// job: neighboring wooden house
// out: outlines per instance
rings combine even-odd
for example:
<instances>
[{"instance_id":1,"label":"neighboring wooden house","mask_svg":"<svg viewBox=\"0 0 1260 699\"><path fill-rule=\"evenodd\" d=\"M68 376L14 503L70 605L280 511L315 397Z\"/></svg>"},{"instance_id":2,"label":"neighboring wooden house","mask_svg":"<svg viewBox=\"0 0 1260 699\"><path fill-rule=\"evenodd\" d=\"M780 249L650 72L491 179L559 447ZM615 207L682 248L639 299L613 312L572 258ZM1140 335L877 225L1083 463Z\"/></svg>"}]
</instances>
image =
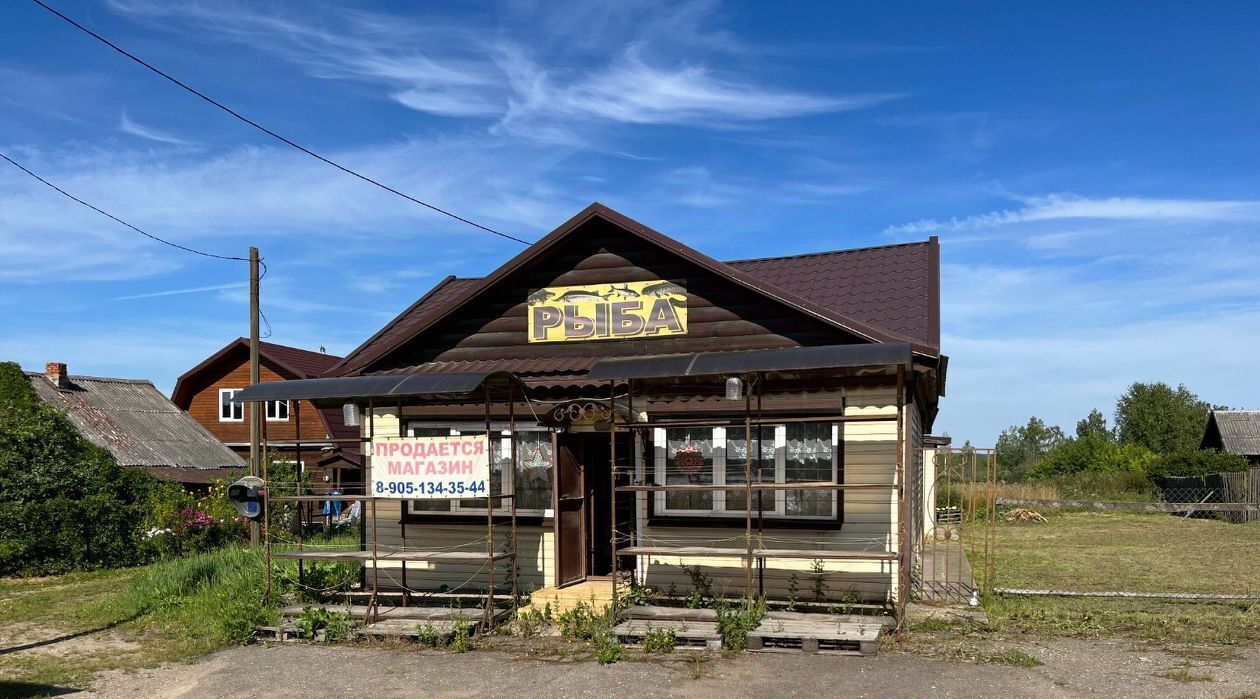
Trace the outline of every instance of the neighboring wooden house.
<instances>
[{"instance_id":1,"label":"neighboring wooden house","mask_svg":"<svg viewBox=\"0 0 1260 699\"><path fill-rule=\"evenodd\" d=\"M1212 410L1201 445L1202 449L1212 449L1229 452L1244 457L1251 463L1260 465L1260 411L1234 410Z\"/></svg>"},{"instance_id":2,"label":"neighboring wooden house","mask_svg":"<svg viewBox=\"0 0 1260 699\"><path fill-rule=\"evenodd\" d=\"M268 401L264 407L263 433L267 452L276 460L300 461L314 483L327 483L334 487L362 483L358 444L334 441L338 439L355 440L359 430L344 426L340 412L334 409L321 409L306 401ZM249 405L234 399L235 395L249 385L249 342L239 337L178 378L171 401L185 411L225 445L247 460L249 453ZM268 342L259 342L260 383L317 377L341 361L341 357ZM296 448L300 436L301 451Z\"/></svg>"},{"instance_id":3,"label":"neighboring wooden house","mask_svg":"<svg viewBox=\"0 0 1260 699\"><path fill-rule=\"evenodd\" d=\"M202 489L215 480L239 475L247 465L242 459L185 412L171 402L150 381L74 375L69 375L65 363L48 363L44 373L25 372L34 390L44 403L64 411L81 434L90 441L109 450L120 466L141 468L161 480L181 483L189 489Z\"/></svg>"},{"instance_id":4,"label":"neighboring wooden house","mask_svg":"<svg viewBox=\"0 0 1260 699\"><path fill-rule=\"evenodd\" d=\"M511 529L521 584L527 589L564 585L628 569L656 590L685 589L709 579L717 590L738 593L755 563L757 591L775 597L903 599L910 574L907 536L915 536L923 507L907 501L922 470L922 449L944 392L947 358L940 352L939 247L938 240L723 263L596 203L484 278L446 278L328 372L321 394L310 384L262 387L257 396L327 399L338 395L365 408L362 437L476 435L492 430L491 493L513 493L519 524ZM369 580L415 590L462 589L486 569L485 561L457 562L486 551L487 515L485 499L378 499L371 504L372 536L402 560L381 560ZM470 377L506 375L523 388L529 400L494 401L475 390L460 398L373 389L392 378L460 382ZM755 454L756 497L745 476L750 452ZM509 418L516 424L514 469L510 458ZM733 384L756 401L729 400ZM731 369L700 372L703 362ZM757 556L747 538L756 531ZM615 398L617 410L600 412Z\"/></svg>"}]
</instances>

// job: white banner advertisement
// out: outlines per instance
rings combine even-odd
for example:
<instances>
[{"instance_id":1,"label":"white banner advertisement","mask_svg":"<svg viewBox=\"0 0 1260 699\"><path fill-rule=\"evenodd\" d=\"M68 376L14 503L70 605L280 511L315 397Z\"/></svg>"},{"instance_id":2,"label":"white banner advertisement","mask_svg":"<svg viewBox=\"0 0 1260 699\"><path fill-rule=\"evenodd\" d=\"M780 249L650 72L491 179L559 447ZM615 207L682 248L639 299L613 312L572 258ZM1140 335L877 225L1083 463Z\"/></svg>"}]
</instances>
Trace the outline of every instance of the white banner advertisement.
<instances>
[{"instance_id":1,"label":"white banner advertisement","mask_svg":"<svg viewBox=\"0 0 1260 699\"><path fill-rule=\"evenodd\" d=\"M395 437L374 439L371 444L372 495L383 498L412 499L449 499L486 497L489 487L489 458L487 437L482 436Z\"/></svg>"}]
</instances>

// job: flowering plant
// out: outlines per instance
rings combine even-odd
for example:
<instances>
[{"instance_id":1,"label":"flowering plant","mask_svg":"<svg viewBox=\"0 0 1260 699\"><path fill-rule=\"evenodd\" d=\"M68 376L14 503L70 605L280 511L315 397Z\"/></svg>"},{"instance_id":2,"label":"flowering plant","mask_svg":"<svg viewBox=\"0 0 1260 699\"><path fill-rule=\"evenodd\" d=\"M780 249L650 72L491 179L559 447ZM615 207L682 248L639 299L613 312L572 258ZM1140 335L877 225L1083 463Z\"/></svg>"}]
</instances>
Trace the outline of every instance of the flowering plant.
<instances>
[{"instance_id":1,"label":"flowering plant","mask_svg":"<svg viewBox=\"0 0 1260 699\"><path fill-rule=\"evenodd\" d=\"M216 520L206 512L192 508L186 508L181 511L181 516L185 527L192 529L204 529L214 524Z\"/></svg>"}]
</instances>

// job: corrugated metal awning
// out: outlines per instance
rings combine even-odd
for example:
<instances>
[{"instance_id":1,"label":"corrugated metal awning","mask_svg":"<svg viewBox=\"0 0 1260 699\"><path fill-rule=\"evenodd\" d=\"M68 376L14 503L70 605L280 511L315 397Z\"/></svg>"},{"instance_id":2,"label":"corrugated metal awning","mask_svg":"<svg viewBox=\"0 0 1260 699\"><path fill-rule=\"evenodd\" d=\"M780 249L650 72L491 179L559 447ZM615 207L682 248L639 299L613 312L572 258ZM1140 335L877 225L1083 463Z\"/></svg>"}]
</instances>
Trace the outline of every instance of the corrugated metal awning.
<instances>
[{"instance_id":1,"label":"corrugated metal awning","mask_svg":"<svg viewBox=\"0 0 1260 699\"><path fill-rule=\"evenodd\" d=\"M867 344L842 345L668 355L607 359L596 364L585 377L592 380L663 378L740 374L762 372L779 372L897 366L912 367L912 346L908 343L875 343Z\"/></svg>"},{"instance_id":2,"label":"corrugated metal awning","mask_svg":"<svg viewBox=\"0 0 1260 699\"><path fill-rule=\"evenodd\" d=\"M345 399L393 396L415 396L437 394L458 394L469 393L483 385L485 380L497 372L457 372L402 375L379 375L279 381L256 384L236 394L236 400L243 401Z\"/></svg>"}]
</instances>

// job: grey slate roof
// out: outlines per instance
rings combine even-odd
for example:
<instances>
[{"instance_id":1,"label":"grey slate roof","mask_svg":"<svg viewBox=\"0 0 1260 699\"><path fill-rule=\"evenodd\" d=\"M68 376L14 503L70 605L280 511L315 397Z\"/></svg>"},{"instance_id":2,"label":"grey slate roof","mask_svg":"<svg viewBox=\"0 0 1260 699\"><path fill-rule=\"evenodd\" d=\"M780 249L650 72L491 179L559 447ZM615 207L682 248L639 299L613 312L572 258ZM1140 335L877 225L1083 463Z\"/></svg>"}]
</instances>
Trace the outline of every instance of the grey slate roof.
<instances>
[{"instance_id":1,"label":"grey slate roof","mask_svg":"<svg viewBox=\"0 0 1260 699\"><path fill-rule=\"evenodd\" d=\"M237 469L245 467L245 462L185 412L179 409L148 381L71 375L69 388L60 391L41 373L25 372L32 386L42 401L65 412L84 437L110 451L121 466L145 467L162 479L184 482L206 482L209 469ZM190 471L186 478L173 469Z\"/></svg>"},{"instance_id":2,"label":"grey slate roof","mask_svg":"<svg viewBox=\"0 0 1260 699\"><path fill-rule=\"evenodd\" d=\"M1226 410L1214 410L1209 421L1214 423L1219 432L1220 444L1225 451L1242 456L1260 456L1260 411Z\"/></svg>"}]
</instances>

